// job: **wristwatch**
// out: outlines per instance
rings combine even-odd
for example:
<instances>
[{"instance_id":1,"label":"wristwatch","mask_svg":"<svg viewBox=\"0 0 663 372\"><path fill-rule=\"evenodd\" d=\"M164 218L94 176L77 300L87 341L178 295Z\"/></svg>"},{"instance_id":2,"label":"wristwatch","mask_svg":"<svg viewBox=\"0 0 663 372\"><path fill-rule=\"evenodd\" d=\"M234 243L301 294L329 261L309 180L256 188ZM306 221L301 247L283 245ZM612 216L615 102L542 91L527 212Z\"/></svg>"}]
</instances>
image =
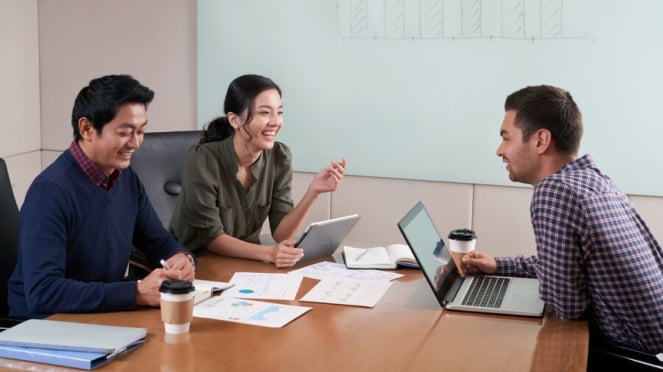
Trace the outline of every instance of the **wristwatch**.
<instances>
[{"instance_id":1,"label":"wristwatch","mask_svg":"<svg viewBox=\"0 0 663 372\"><path fill-rule=\"evenodd\" d=\"M196 267L196 262L194 257L190 254L186 254L185 256L187 257L194 269L195 271Z\"/></svg>"}]
</instances>

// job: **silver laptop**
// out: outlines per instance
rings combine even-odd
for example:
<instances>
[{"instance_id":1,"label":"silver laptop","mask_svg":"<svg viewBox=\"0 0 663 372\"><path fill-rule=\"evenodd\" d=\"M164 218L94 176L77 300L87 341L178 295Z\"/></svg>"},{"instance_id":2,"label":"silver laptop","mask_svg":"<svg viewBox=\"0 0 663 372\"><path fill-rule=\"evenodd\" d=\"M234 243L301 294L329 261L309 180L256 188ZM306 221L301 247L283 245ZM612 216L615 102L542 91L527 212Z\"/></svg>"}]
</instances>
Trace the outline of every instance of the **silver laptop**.
<instances>
[{"instance_id":1,"label":"silver laptop","mask_svg":"<svg viewBox=\"0 0 663 372\"><path fill-rule=\"evenodd\" d=\"M308 226L295 246L304 249L304 255L299 262L304 262L323 257L332 255L356 224L361 216L357 214L312 223Z\"/></svg>"},{"instance_id":2,"label":"silver laptop","mask_svg":"<svg viewBox=\"0 0 663 372\"><path fill-rule=\"evenodd\" d=\"M442 307L451 310L539 317L543 315L544 303L538 296L538 279L483 275L469 276L462 278L446 246L423 203L419 201L397 224L407 243L410 247L439 303Z\"/></svg>"}]
</instances>

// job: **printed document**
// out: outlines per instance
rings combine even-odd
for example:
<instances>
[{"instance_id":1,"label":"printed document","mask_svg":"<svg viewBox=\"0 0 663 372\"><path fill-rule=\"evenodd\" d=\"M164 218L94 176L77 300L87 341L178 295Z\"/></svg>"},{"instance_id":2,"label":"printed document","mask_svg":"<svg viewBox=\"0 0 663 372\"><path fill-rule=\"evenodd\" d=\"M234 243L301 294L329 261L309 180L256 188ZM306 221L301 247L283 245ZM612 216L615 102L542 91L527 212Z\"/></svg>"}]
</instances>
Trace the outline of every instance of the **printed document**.
<instances>
[{"instance_id":1,"label":"printed document","mask_svg":"<svg viewBox=\"0 0 663 372\"><path fill-rule=\"evenodd\" d=\"M301 284L302 277L298 275L266 273L236 272L233 276L230 281L234 286L225 290L219 297L226 298L264 299L283 300L294 300Z\"/></svg>"},{"instance_id":2,"label":"printed document","mask_svg":"<svg viewBox=\"0 0 663 372\"><path fill-rule=\"evenodd\" d=\"M391 281L360 280L352 279L327 277L323 279L310 290L300 301L311 302L315 302L370 307L374 307L391 285Z\"/></svg>"},{"instance_id":3,"label":"printed document","mask_svg":"<svg viewBox=\"0 0 663 372\"><path fill-rule=\"evenodd\" d=\"M311 307L288 305L234 298L224 298L218 296L210 299L194 307L193 316L200 318L208 318L239 323L276 328L282 327L305 313L311 309Z\"/></svg>"}]
</instances>

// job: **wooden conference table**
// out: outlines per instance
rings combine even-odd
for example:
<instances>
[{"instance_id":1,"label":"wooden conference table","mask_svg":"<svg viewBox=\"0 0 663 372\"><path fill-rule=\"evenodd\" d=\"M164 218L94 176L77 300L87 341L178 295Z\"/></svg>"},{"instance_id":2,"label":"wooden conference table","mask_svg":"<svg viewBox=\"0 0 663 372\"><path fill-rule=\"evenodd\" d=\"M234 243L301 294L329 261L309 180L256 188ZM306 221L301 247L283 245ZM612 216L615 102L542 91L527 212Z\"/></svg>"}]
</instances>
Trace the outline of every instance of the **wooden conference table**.
<instances>
[{"instance_id":1,"label":"wooden conference table","mask_svg":"<svg viewBox=\"0 0 663 372\"><path fill-rule=\"evenodd\" d=\"M51 319L112 325L147 327L148 334L144 345L100 368L103 371L381 371L585 371L588 347L588 328L586 322L558 320L548 313L542 318L530 318L442 311L419 270L403 269L397 271L405 276L396 280L374 308L370 308L292 301L273 301L313 307L311 311L281 328L269 328L194 317L189 335L166 338L158 309L145 309L129 312L90 314L56 314ZM265 263L206 254L198 260L197 278L203 279L229 281L234 272L288 272ZM62 369L41 364L13 361L11 365L35 371ZM318 282L305 277L296 298L300 298ZM7 359L0 359L0 369L7 366Z\"/></svg>"}]
</instances>

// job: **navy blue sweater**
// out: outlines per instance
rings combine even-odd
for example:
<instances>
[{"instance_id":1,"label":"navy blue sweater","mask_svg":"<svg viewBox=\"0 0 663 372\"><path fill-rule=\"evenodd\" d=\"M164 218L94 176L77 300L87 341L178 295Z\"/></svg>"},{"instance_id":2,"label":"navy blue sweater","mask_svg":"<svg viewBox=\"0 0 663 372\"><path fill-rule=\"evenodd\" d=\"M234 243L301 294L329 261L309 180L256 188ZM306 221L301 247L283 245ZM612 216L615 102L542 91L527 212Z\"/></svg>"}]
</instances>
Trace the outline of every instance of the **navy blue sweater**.
<instances>
[{"instance_id":1,"label":"navy blue sweater","mask_svg":"<svg viewBox=\"0 0 663 372\"><path fill-rule=\"evenodd\" d=\"M136 305L136 282L123 280L133 245L144 251L151 262L156 265L161 257L166 259L179 251L186 251L162 225L151 205L141 182L131 168L124 170L112 191L106 191L92 183L69 152L65 151L35 179L28 191L20 211L19 232L19 249L16 267L9 281L9 304L11 317L40 318L54 313L97 312L135 309Z\"/></svg>"}]
</instances>

